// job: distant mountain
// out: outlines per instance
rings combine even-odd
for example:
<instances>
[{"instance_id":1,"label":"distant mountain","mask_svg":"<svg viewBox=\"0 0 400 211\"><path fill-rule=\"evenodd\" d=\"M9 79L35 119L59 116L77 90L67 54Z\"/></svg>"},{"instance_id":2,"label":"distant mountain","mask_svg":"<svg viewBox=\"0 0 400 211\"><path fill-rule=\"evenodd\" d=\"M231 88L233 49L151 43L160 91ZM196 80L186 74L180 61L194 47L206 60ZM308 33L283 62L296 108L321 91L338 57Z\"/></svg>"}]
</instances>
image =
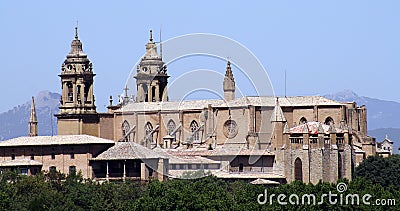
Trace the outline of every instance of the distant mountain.
<instances>
[{"instance_id":1,"label":"distant mountain","mask_svg":"<svg viewBox=\"0 0 400 211\"><path fill-rule=\"evenodd\" d=\"M38 131L39 135L48 135L57 134L57 119L53 116L59 112L58 106L59 107L60 94L47 91L40 91L35 98L35 102L38 121ZM22 136L26 136L28 131L28 124L30 112L31 100L29 99L26 103L16 106L12 109L6 112L0 114L0 141L5 140L16 137Z\"/></svg>"},{"instance_id":2,"label":"distant mountain","mask_svg":"<svg viewBox=\"0 0 400 211\"><path fill-rule=\"evenodd\" d=\"M388 134L389 139L393 141L394 143L395 152L398 153L398 149L400 146L400 103L392 101L387 101L368 97L360 96L353 92L349 90L345 90L334 94L326 95L324 97L338 101L343 102L351 102L355 101L359 105L366 105L367 109L368 135L375 137L378 142L382 141Z\"/></svg>"},{"instance_id":3,"label":"distant mountain","mask_svg":"<svg viewBox=\"0 0 400 211\"><path fill-rule=\"evenodd\" d=\"M371 130L382 128L400 128L400 103L392 101L389 101L372 98L369 97L359 96L355 93L349 90L344 91L333 94L325 95L324 97L338 101L343 102L350 102L355 101L359 105L366 105L367 109L367 115L368 129Z\"/></svg>"}]
</instances>

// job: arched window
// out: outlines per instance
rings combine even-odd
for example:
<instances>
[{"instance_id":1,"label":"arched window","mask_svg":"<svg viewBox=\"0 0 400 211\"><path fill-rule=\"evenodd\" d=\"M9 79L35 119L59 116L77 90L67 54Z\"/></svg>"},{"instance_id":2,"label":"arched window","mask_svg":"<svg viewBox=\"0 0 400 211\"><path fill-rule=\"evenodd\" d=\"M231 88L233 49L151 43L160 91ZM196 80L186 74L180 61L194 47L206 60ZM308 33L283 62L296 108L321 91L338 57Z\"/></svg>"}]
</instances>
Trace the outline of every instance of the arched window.
<instances>
[{"instance_id":1,"label":"arched window","mask_svg":"<svg viewBox=\"0 0 400 211\"><path fill-rule=\"evenodd\" d=\"M303 124L307 123L307 119L304 117L302 117L299 122L299 124Z\"/></svg>"},{"instance_id":2,"label":"arched window","mask_svg":"<svg viewBox=\"0 0 400 211\"><path fill-rule=\"evenodd\" d=\"M130 137L131 136L127 135L130 129L130 127L129 123L125 120L122 125L122 136L125 137L125 141L130 141Z\"/></svg>"},{"instance_id":3,"label":"arched window","mask_svg":"<svg viewBox=\"0 0 400 211\"><path fill-rule=\"evenodd\" d=\"M152 124L149 122L147 122L145 126L146 138L148 140L152 143L153 141L153 133L152 135L153 128Z\"/></svg>"},{"instance_id":4,"label":"arched window","mask_svg":"<svg viewBox=\"0 0 400 211\"><path fill-rule=\"evenodd\" d=\"M328 125L333 125L334 124L334 120L330 117L327 117L325 120L325 124Z\"/></svg>"},{"instance_id":5,"label":"arched window","mask_svg":"<svg viewBox=\"0 0 400 211\"><path fill-rule=\"evenodd\" d=\"M295 172L294 171L295 176L295 180L303 181L302 165L302 162L300 158L296 158L294 165L295 164L294 170Z\"/></svg>"},{"instance_id":6,"label":"arched window","mask_svg":"<svg viewBox=\"0 0 400 211\"><path fill-rule=\"evenodd\" d=\"M199 134L198 130L199 128L198 123L194 120L193 120L190 125L190 130L192 134L193 141L198 141L199 139Z\"/></svg>"},{"instance_id":7,"label":"arched window","mask_svg":"<svg viewBox=\"0 0 400 211\"><path fill-rule=\"evenodd\" d=\"M144 97L144 102L148 102L148 89L147 85L143 84L142 87L143 87Z\"/></svg>"},{"instance_id":8,"label":"arched window","mask_svg":"<svg viewBox=\"0 0 400 211\"><path fill-rule=\"evenodd\" d=\"M66 84L68 91L68 101L73 101L73 87L72 82L67 82Z\"/></svg>"},{"instance_id":9,"label":"arched window","mask_svg":"<svg viewBox=\"0 0 400 211\"><path fill-rule=\"evenodd\" d=\"M168 133L170 136L175 129L176 129L176 125L174 121L171 119L168 121L167 127Z\"/></svg>"}]
</instances>

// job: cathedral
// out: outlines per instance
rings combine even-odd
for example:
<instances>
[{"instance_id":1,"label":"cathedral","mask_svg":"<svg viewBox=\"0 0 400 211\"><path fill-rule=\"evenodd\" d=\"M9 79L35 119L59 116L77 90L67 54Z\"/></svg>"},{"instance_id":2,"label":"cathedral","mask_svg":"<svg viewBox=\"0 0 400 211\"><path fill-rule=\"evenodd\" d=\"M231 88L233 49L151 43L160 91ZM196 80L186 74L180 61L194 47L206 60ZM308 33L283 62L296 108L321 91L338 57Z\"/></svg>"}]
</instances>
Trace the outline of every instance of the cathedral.
<instances>
[{"instance_id":1,"label":"cathedral","mask_svg":"<svg viewBox=\"0 0 400 211\"><path fill-rule=\"evenodd\" d=\"M110 96L108 111L101 113L96 110L94 90L94 67L84 51L76 27L75 37L72 42L70 51L62 64L59 76L61 80L62 96L60 100L60 112L56 116L58 120L58 135L53 137L37 137L37 121L33 102L28 136L0 143L1 157L0 167L12 166L13 160L22 160L30 174L42 170L57 169L64 173L80 170L85 177L97 180L126 179L137 179L144 180L153 177L163 180L169 178L180 178L185 172L202 170L209 172L219 178L248 180L263 179L270 184L277 184L300 180L307 183L334 182L341 178L351 179L355 167L368 156L388 152L379 148L375 139L367 135L367 111L365 106L359 106L354 102L339 102L319 96L278 97L272 96L246 96L239 98L235 97L234 61L227 61L225 68L225 78L220 84L224 94L222 99L175 101L169 101L168 92L168 71L150 31L150 38L146 45L145 53L136 68L136 95L134 99L126 93L116 104ZM35 153L39 156L39 161L33 157Z\"/></svg>"}]
</instances>

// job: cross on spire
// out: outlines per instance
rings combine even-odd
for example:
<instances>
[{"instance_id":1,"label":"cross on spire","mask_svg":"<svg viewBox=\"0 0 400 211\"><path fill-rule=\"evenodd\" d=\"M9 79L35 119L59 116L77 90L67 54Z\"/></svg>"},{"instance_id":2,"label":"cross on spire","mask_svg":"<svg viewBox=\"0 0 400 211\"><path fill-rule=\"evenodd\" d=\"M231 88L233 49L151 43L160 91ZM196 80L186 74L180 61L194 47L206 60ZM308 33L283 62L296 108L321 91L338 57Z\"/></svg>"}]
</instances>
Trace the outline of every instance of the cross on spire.
<instances>
[{"instance_id":1,"label":"cross on spire","mask_svg":"<svg viewBox=\"0 0 400 211\"><path fill-rule=\"evenodd\" d=\"M127 85L126 86L123 90L125 91L125 97L128 97L128 91L129 89Z\"/></svg>"},{"instance_id":2,"label":"cross on spire","mask_svg":"<svg viewBox=\"0 0 400 211\"><path fill-rule=\"evenodd\" d=\"M150 28L150 40L149 38L150 42L153 42L152 30Z\"/></svg>"}]
</instances>

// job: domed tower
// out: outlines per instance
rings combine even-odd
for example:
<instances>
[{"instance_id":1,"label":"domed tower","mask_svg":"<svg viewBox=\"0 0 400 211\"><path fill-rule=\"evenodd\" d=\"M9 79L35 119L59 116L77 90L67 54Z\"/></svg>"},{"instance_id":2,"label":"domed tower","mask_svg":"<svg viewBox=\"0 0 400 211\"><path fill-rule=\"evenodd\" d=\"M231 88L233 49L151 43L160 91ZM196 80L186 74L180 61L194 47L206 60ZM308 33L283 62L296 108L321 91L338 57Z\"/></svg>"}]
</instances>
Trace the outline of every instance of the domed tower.
<instances>
[{"instance_id":1,"label":"domed tower","mask_svg":"<svg viewBox=\"0 0 400 211\"><path fill-rule=\"evenodd\" d=\"M157 54L156 44L153 40L152 34L152 30L150 30L150 37L149 41L146 45L146 53L137 67L137 74L134 78L136 79L137 89L137 95L136 102L151 102L166 101L168 100L167 91L167 85L169 76L167 74L167 69L165 64L162 60L161 56Z\"/></svg>"},{"instance_id":2,"label":"domed tower","mask_svg":"<svg viewBox=\"0 0 400 211\"><path fill-rule=\"evenodd\" d=\"M75 135L79 134L98 135L97 127L94 125L98 123L99 119L98 115L96 111L95 100L93 92L93 88L94 76L92 64L82 49L82 44L78 37L78 28L75 26L75 37L71 44L71 49L61 67L61 73L59 76L61 79L62 94L60 102L60 109L59 114L55 115L58 120L58 134L63 135Z\"/></svg>"},{"instance_id":3,"label":"domed tower","mask_svg":"<svg viewBox=\"0 0 400 211\"><path fill-rule=\"evenodd\" d=\"M93 92L93 81L95 75L93 72L92 64L85 54L82 49L82 44L78 37L78 29L76 26L75 31L75 38L72 42L70 51L62 65L60 77L61 77L62 93L62 97L60 103L60 114L73 114L96 113L96 109L94 97Z\"/></svg>"}]
</instances>

